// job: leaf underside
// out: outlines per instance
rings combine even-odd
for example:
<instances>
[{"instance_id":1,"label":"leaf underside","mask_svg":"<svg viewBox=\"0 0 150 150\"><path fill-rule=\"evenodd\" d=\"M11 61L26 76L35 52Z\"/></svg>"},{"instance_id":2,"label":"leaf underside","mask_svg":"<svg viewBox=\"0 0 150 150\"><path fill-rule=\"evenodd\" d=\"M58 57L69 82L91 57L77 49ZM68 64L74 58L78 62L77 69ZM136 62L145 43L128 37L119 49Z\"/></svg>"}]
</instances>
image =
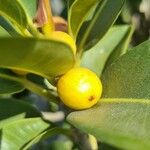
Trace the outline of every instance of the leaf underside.
<instances>
[{"instance_id":1,"label":"leaf underside","mask_svg":"<svg viewBox=\"0 0 150 150\"><path fill-rule=\"evenodd\" d=\"M26 38L12 38L14 39L6 38L1 38L0 41L0 46L1 44L0 51L1 55L0 56L0 67L2 67L12 69L16 69L33 73L49 78L55 76L63 74L74 66L74 55L71 48L67 45L64 43L56 41L46 39Z\"/></svg>"}]
</instances>

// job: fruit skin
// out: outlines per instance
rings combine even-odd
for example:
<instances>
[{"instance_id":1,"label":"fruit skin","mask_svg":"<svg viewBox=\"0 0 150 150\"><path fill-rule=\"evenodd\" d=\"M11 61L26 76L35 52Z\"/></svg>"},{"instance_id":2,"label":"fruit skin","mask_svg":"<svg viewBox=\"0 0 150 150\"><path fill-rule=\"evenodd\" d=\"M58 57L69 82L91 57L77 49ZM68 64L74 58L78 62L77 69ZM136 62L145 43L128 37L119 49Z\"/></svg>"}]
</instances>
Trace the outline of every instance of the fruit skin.
<instances>
[{"instance_id":1,"label":"fruit skin","mask_svg":"<svg viewBox=\"0 0 150 150\"><path fill-rule=\"evenodd\" d=\"M85 68L79 67L78 68L74 68L70 70L58 80L57 87L58 94L63 103L69 107L73 109L79 110L89 108L96 104L100 98L102 93L102 85L100 80L96 75L95 73Z\"/></svg>"}]
</instances>

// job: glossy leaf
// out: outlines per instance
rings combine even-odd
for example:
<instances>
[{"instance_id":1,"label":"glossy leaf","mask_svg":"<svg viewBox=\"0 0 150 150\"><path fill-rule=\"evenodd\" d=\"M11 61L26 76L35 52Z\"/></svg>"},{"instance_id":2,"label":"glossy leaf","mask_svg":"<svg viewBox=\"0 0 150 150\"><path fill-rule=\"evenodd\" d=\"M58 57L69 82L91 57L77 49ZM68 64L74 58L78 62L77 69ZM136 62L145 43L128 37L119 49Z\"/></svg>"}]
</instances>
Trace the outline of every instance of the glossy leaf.
<instances>
[{"instance_id":1,"label":"glossy leaf","mask_svg":"<svg viewBox=\"0 0 150 150\"><path fill-rule=\"evenodd\" d=\"M150 137L150 101L145 100L133 99L102 99L95 107L86 110L74 112L70 114L67 118L68 121L74 126L82 130L95 136L101 141L113 145L122 149L133 150L142 150L140 149L149 150L150 148L150 141L149 143Z\"/></svg>"},{"instance_id":2,"label":"glossy leaf","mask_svg":"<svg viewBox=\"0 0 150 150\"><path fill-rule=\"evenodd\" d=\"M20 100L18 100L11 98L7 99L1 98L0 101L0 123L1 127L3 123L4 126L6 123L9 124L13 122L14 121L15 121L25 118L37 117L41 117L41 113L34 107L31 105L30 105L27 103Z\"/></svg>"},{"instance_id":3,"label":"glossy leaf","mask_svg":"<svg viewBox=\"0 0 150 150\"><path fill-rule=\"evenodd\" d=\"M22 5L26 13L26 14L30 20L33 20L36 15L37 5L38 1L36 0L19 0L19 1Z\"/></svg>"},{"instance_id":4,"label":"glossy leaf","mask_svg":"<svg viewBox=\"0 0 150 150\"><path fill-rule=\"evenodd\" d=\"M9 33L3 28L0 26L0 37L10 37Z\"/></svg>"},{"instance_id":5,"label":"glossy leaf","mask_svg":"<svg viewBox=\"0 0 150 150\"><path fill-rule=\"evenodd\" d=\"M25 28L26 28L28 22L27 19L26 15L24 10L20 4L17 0L0 0L0 15L1 15L13 22L15 24L22 29Z\"/></svg>"},{"instance_id":6,"label":"glossy leaf","mask_svg":"<svg viewBox=\"0 0 150 150\"><path fill-rule=\"evenodd\" d=\"M10 71L2 69L1 67L0 69L0 95L11 94L17 93L22 91L23 89L24 91L24 86L18 82L16 81L11 80L9 77L9 79L6 77L10 76L11 78L11 74Z\"/></svg>"},{"instance_id":7,"label":"glossy leaf","mask_svg":"<svg viewBox=\"0 0 150 150\"><path fill-rule=\"evenodd\" d=\"M120 12L125 0L103 0L99 2L97 6L96 6L94 11L92 10L89 15L88 17L88 19L90 15L90 20L85 21L85 22L82 27L78 39L77 44L80 50L84 49L84 50L88 49L92 47L101 39L111 26L114 22L120 13Z\"/></svg>"},{"instance_id":8,"label":"glossy leaf","mask_svg":"<svg viewBox=\"0 0 150 150\"><path fill-rule=\"evenodd\" d=\"M150 99L150 40L147 41L134 48L110 65L103 74L102 78L103 90L103 97L112 98L141 98Z\"/></svg>"},{"instance_id":9,"label":"glossy leaf","mask_svg":"<svg viewBox=\"0 0 150 150\"><path fill-rule=\"evenodd\" d=\"M34 83L39 86L44 88L47 89L47 87L44 82L44 78L40 76L33 74L27 74L26 78L30 81Z\"/></svg>"},{"instance_id":10,"label":"glossy leaf","mask_svg":"<svg viewBox=\"0 0 150 150\"><path fill-rule=\"evenodd\" d=\"M0 149L3 150L11 149L12 150L18 150L22 149L23 146L39 134L49 127L49 124L45 122L40 118L31 118L29 119L22 119L15 122L13 122L3 127L1 131L1 147Z\"/></svg>"},{"instance_id":11,"label":"glossy leaf","mask_svg":"<svg viewBox=\"0 0 150 150\"><path fill-rule=\"evenodd\" d=\"M126 25L121 25L123 26L116 26L112 27L109 31L98 43L98 44L93 47L89 50L84 52L81 61L81 66L86 67L93 71L99 76L100 76L103 70L108 59L112 54L112 53L117 52L116 54L117 54L115 58L114 56L114 59L118 57L124 53L126 52L129 42L130 36L132 31L130 26Z\"/></svg>"},{"instance_id":12,"label":"glossy leaf","mask_svg":"<svg viewBox=\"0 0 150 150\"><path fill-rule=\"evenodd\" d=\"M105 66L105 69L117 59L128 51L129 45L131 41L131 40L134 30L133 26L129 26L129 27L124 38L122 39L119 45L117 45L115 49L111 54L107 60L107 62Z\"/></svg>"},{"instance_id":13,"label":"glossy leaf","mask_svg":"<svg viewBox=\"0 0 150 150\"><path fill-rule=\"evenodd\" d=\"M17 82L10 80L2 78L1 77L1 73L0 76L0 95L8 94L12 94L20 92L23 90L24 90L24 86Z\"/></svg>"},{"instance_id":14,"label":"glossy leaf","mask_svg":"<svg viewBox=\"0 0 150 150\"><path fill-rule=\"evenodd\" d=\"M41 141L46 139L55 135L61 134L65 134L69 131L59 128L55 127L57 128L52 128L47 130L43 132L33 139L23 147L23 150L29 149L31 146Z\"/></svg>"},{"instance_id":15,"label":"glossy leaf","mask_svg":"<svg viewBox=\"0 0 150 150\"><path fill-rule=\"evenodd\" d=\"M4 18L5 17L0 16L0 26L4 28L2 29L5 29L5 32L9 32L7 34L10 36L17 37L21 36L21 34L17 26L15 26L9 21Z\"/></svg>"},{"instance_id":16,"label":"glossy leaf","mask_svg":"<svg viewBox=\"0 0 150 150\"><path fill-rule=\"evenodd\" d=\"M81 26L84 21L84 20L88 14L91 9L99 0L91 0L87 2L87 0L75 0L73 1L71 0L69 4L70 6L68 17L69 27L69 32L74 38L75 40L76 38L78 33Z\"/></svg>"},{"instance_id":17,"label":"glossy leaf","mask_svg":"<svg viewBox=\"0 0 150 150\"><path fill-rule=\"evenodd\" d=\"M68 8L67 6L68 10L69 12L69 9L75 0L68 0L67 3Z\"/></svg>"},{"instance_id":18,"label":"glossy leaf","mask_svg":"<svg viewBox=\"0 0 150 150\"><path fill-rule=\"evenodd\" d=\"M127 29L125 36L124 34L124 38L121 40L120 44L117 45L115 49L111 54L107 60L107 63L105 65L105 69L110 65L117 59L128 51L128 47L131 41L131 39L134 29L133 31L133 26L128 26L128 31ZM117 34L116 35L117 37Z\"/></svg>"},{"instance_id":19,"label":"glossy leaf","mask_svg":"<svg viewBox=\"0 0 150 150\"><path fill-rule=\"evenodd\" d=\"M51 76L61 75L73 67L74 63L74 55L72 50L69 45L66 44L61 42L52 40L44 39L24 38L15 38L11 39L7 38L2 38L4 39L0 39L0 66L3 67L14 69L20 69L20 70L34 73L48 78Z\"/></svg>"},{"instance_id":20,"label":"glossy leaf","mask_svg":"<svg viewBox=\"0 0 150 150\"><path fill-rule=\"evenodd\" d=\"M59 140L56 140L48 147L52 150L72 150L73 148L73 142L70 140L63 140L57 139ZM80 149L75 149L78 150Z\"/></svg>"}]
</instances>

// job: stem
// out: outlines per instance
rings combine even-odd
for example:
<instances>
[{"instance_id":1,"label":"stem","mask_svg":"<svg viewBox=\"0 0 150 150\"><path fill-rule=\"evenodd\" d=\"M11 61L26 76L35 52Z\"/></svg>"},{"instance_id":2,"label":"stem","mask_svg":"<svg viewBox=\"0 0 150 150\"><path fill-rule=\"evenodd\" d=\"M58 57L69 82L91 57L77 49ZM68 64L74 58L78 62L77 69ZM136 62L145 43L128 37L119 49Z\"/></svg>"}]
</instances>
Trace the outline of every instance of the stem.
<instances>
[{"instance_id":1,"label":"stem","mask_svg":"<svg viewBox=\"0 0 150 150\"><path fill-rule=\"evenodd\" d=\"M74 67L80 67L81 61L81 55L82 57L81 51L76 54L75 63Z\"/></svg>"},{"instance_id":2,"label":"stem","mask_svg":"<svg viewBox=\"0 0 150 150\"><path fill-rule=\"evenodd\" d=\"M40 32L35 28L37 27L33 27L35 26L31 23L30 25L29 23L29 29L33 36L36 37L40 37L41 36Z\"/></svg>"},{"instance_id":3,"label":"stem","mask_svg":"<svg viewBox=\"0 0 150 150\"><path fill-rule=\"evenodd\" d=\"M49 100L50 101L54 101L52 102L58 103L58 102L57 98L53 95L46 89L43 88L32 82L28 80L27 80L25 76L20 76L16 77L7 75L5 74L1 74L0 72L0 77L10 80L16 81L24 85L26 89L27 89L38 95L43 97Z\"/></svg>"},{"instance_id":4,"label":"stem","mask_svg":"<svg viewBox=\"0 0 150 150\"><path fill-rule=\"evenodd\" d=\"M12 80L17 82L21 82L19 78L12 76L8 76L10 75L0 73L0 77L5 79Z\"/></svg>"},{"instance_id":5,"label":"stem","mask_svg":"<svg viewBox=\"0 0 150 150\"><path fill-rule=\"evenodd\" d=\"M29 37L31 37L32 36L28 30L26 29L20 29L22 36Z\"/></svg>"},{"instance_id":6,"label":"stem","mask_svg":"<svg viewBox=\"0 0 150 150\"><path fill-rule=\"evenodd\" d=\"M54 101L52 102L58 103L58 101L56 97L50 93L47 89L43 88L32 82L28 80L24 77L19 78L21 79L21 82L25 87L26 88L31 91L49 100L50 101Z\"/></svg>"},{"instance_id":7,"label":"stem","mask_svg":"<svg viewBox=\"0 0 150 150\"><path fill-rule=\"evenodd\" d=\"M45 14L44 14L46 18L46 21L43 27L42 28L43 32L46 36L50 36L48 35L55 30L54 22L53 21L52 16L51 5L49 1L50 0L44 0L42 1L43 3Z\"/></svg>"}]
</instances>

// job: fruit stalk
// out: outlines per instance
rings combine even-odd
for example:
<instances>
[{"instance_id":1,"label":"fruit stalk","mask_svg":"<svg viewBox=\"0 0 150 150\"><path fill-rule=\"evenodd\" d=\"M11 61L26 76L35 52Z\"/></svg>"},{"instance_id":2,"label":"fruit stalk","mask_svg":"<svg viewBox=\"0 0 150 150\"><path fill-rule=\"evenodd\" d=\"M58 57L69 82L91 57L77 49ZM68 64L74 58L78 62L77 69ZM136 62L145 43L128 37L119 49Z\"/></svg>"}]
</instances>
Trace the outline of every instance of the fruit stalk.
<instances>
[{"instance_id":1,"label":"fruit stalk","mask_svg":"<svg viewBox=\"0 0 150 150\"><path fill-rule=\"evenodd\" d=\"M49 1L50 0L39 0L38 9L37 13L36 20L38 24L38 27L39 25L42 29L42 31L45 36L49 36L49 34L55 30L54 22L53 21L52 16L51 5Z\"/></svg>"}]
</instances>

